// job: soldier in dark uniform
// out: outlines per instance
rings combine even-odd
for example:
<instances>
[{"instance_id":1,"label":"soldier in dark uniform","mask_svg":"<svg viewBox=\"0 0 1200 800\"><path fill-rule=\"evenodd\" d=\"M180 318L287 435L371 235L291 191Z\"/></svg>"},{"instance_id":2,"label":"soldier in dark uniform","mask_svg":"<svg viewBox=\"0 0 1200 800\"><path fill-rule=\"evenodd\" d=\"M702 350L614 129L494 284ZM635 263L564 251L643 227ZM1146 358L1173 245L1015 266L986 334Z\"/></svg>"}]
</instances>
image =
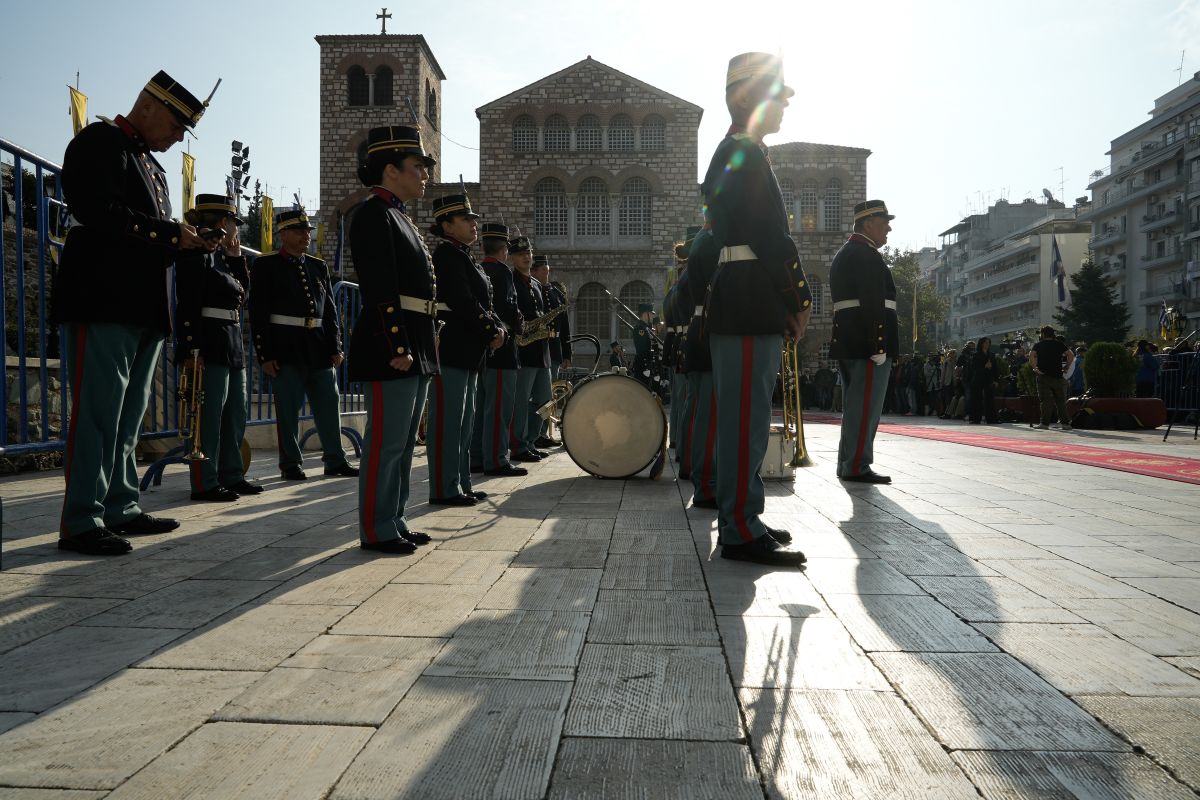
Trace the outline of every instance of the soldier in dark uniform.
<instances>
[{"instance_id":1,"label":"soldier in dark uniform","mask_svg":"<svg viewBox=\"0 0 1200 800\"><path fill-rule=\"evenodd\" d=\"M569 323L566 312L562 312L552 321L553 335L547 340L550 358L550 367L544 378L535 379L528 423L537 434L531 445L535 448L559 447L562 443L548 436L548 420L542 419L536 412L551 399L553 385L564 363L569 369L571 354ZM547 313L563 306L567 303L565 292L559 288L560 284L552 283L549 278L551 268L547 256L536 253L530 273L541 289Z\"/></svg>"},{"instance_id":2,"label":"soldier in dark uniform","mask_svg":"<svg viewBox=\"0 0 1200 800\"><path fill-rule=\"evenodd\" d=\"M535 450L534 443L537 437L538 426L529 424L531 416L540 423L533 404L540 400L538 407L549 400L549 369L550 365L549 346L545 338L519 348L520 369L517 375L515 403L510 440L513 460L536 463L548 454ZM509 242L509 263L513 268L519 308L527 325L547 312L540 285L531 276L533 260L532 247L527 237L520 237Z\"/></svg>"},{"instance_id":3,"label":"soldier in dark uniform","mask_svg":"<svg viewBox=\"0 0 1200 800\"><path fill-rule=\"evenodd\" d=\"M71 402L64 461L66 483L60 527L59 548L94 555L118 555L131 551L130 543L120 535L160 534L179 527L175 520L153 517L140 509L135 451L151 391L153 373L166 335L171 331L166 272L182 252L212 251L216 245L200 237L194 226L173 221L165 173L151 153L166 151L200 120L207 106L162 71L147 83L128 115L89 124L67 146L61 176L65 198L76 223L69 231L53 286L53 321L64 326L63 343Z\"/></svg>"},{"instance_id":4,"label":"soldier in dark uniform","mask_svg":"<svg viewBox=\"0 0 1200 800\"><path fill-rule=\"evenodd\" d=\"M491 284L472 254L470 246L478 236L478 218L465 195L451 195L432 202L435 223L430 232L443 239L433 254L438 290L439 319L446 324L439 336L438 352L441 373L433 377L429 400L426 440L429 465L430 503L436 505L473 506L487 494L473 490L470 474L470 446L475 414L477 389L486 353L503 345L506 339L506 328L493 313Z\"/></svg>"},{"instance_id":5,"label":"soldier in dark uniform","mask_svg":"<svg viewBox=\"0 0 1200 800\"><path fill-rule=\"evenodd\" d=\"M359 471L348 464L340 440L339 395L336 370L344 360L341 328L333 295L330 273L325 262L307 254L313 228L303 209L285 211L276 216L276 228L281 247L277 252L257 257L252 268L253 292L249 301L256 356L265 374L271 378L275 404L280 472L285 480L306 480L298 441L299 413L306 395L311 405L314 422L323 450L324 475L355 477Z\"/></svg>"},{"instance_id":6,"label":"soldier in dark uniform","mask_svg":"<svg viewBox=\"0 0 1200 800\"><path fill-rule=\"evenodd\" d=\"M367 423L359 486L360 548L403 555L430 541L429 535L411 530L405 515L416 436L431 377L439 372L435 346L436 280L433 263L422 236L408 216L404 205L422 196L434 160L423 151L419 128L386 125L369 130L365 157L358 167L358 178L371 192L354 213L349 236L353 260L359 280L362 308L351 337L349 379L360 382L367 402Z\"/></svg>"},{"instance_id":7,"label":"soldier in dark uniform","mask_svg":"<svg viewBox=\"0 0 1200 800\"><path fill-rule=\"evenodd\" d=\"M781 59L764 53L748 53L732 58L727 74L726 99L733 125L713 156L702 187L713 232L720 250L706 310L718 414L716 441L718 522L723 557L789 566L804 563L804 554L783 547L779 530L768 529L759 518L765 507L765 491L759 472L767 449L773 394L780 363L783 336L803 336L811 311L811 297L790 230L781 193L768 159L763 136L778 131L792 90L783 84Z\"/></svg>"},{"instance_id":8,"label":"soldier in dark uniform","mask_svg":"<svg viewBox=\"0 0 1200 800\"><path fill-rule=\"evenodd\" d=\"M693 485L692 506L716 510L716 400L708 335L705 328L703 312L709 285L716 269L720 249L709 228L704 228L696 235L688 249L687 290L686 302L690 315L685 336L685 362L692 408L685 422L689 447L685 463Z\"/></svg>"},{"instance_id":9,"label":"soldier in dark uniform","mask_svg":"<svg viewBox=\"0 0 1200 800\"><path fill-rule=\"evenodd\" d=\"M854 211L854 231L836 255L830 267L830 288L834 315L829 356L838 360L843 386L843 416L836 475L843 481L890 484L890 477L876 473L870 468L873 461L873 443L887 388L891 360L898 356L899 346L895 285L890 270L878 250L886 243L892 218L883 201L873 200L856 204Z\"/></svg>"},{"instance_id":10,"label":"soldier in dark uniform","mask_svg":"<svg viewBox=\"0 0 1200 800\"><path fill-rule=\"evenodd\" d=\"M182 256L177 263L176 286L176 362L182 361L185 370L190 370L197 357L203 371L203 399L199 448L208 460L190 462L191 499L199 501L230 501L264 491L262 487L246 482L241 447L247 420L246 364L241 323L242 309L250 283L246 258L241 253L237 227L244 222L236 217L235 200L220 194L199 194L194 208L185 213L185 219L199 229L220 230L225 233L220 252Z\"/></svg>"},{"instance_id":11,"label":"soldier in dark uniform","mask_svg":"<svg viewBox=\"0 0 1200 800\"><path fill-rule=\"evenodd\" d=\"M631 331L635 352L632 369L635 378L653 391L657 391L657 387L652 375L653 359L653 351L655 336L651 325L654 314L654 308L652 304L644 303L638 306L639 319Z\"/></svg>"},{"instance_id":12,"label":"soldier in dark uniform","mask_svg":"<svg viewBox=\"0 0 1200 800\"><path fill-rule=\"evenodd\" d=\"M676 460L680 465L679 478L686 479L690 477L690 457L685 420L689 419L692 409L692 399L688 390L687 371L684 361L684 353L688 321L692 315L692 305L689 293L689 277L687 273L687 258L690 246L701 227L697 226L687 228L683 242L675 246L674 253L677 263L678 277L669 290L664 301L664 315L667 331L664 343L665 359L670 371L670 438L676 453Z\"/></svg>"}]
</instances>

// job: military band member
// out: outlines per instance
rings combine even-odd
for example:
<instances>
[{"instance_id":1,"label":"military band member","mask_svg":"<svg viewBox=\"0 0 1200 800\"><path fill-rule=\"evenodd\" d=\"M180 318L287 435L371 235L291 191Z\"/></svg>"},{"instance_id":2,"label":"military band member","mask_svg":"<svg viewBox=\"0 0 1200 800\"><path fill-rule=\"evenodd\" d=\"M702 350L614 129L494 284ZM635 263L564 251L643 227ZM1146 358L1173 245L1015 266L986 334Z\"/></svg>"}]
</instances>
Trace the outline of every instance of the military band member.
<instances>
[{"instance_id":1,"label":"military band member","mask_svg":"<svg viewBox=\"0 0 1200 800\"><path fill-rule=\"evenodd\" d=\"M367 402L367 424L359 484L360 547L392 554L412 553L417 545L429 543L429 535L411 530L405 515L416 436L431 377L439 372L435 347L436 283L434 267L423 237L408 216L404 205L423 195L431 166L436 163L423 149L419 128L389 125L369 130L365 158L358 168L358 178L371 192L354 213L349 236L354 265L359 278L362 308L351 337L349 379L360 382Z\"/></svg>"},{"instance_id":2,"label":"military band member","mask_svg":"<svg viewBox=\"0 0 1200 800\"><path fill-rule=\"evenodd\" d=\"M674 253L677 264L677 278L668 291L664 301L664 319L667 327L664 344L665 358L670 373L670 440L676 454L676 460L681 466L679 477L685 479L690 478L690 464L684 420L690 415L691 409L686 373L683 357L687 323L692 314L692 306L688 295L687 254L693 240L700 227L688 227L683 241L675 246Z\"/></svg>"},{"instance_id":3,"label":"military band member","mask_svg":"<svg viewBox=\"0 0 1200 800\"><path fill-rule=\"evenodd\" d=\"M652 323L654 316L654 308L652 304L644 303L638 305L638 320L631 331L635 352L632 369L635 378L653 391L658 391L652 375L654 333Z\"/></svg>"},{"instance_id":4,"label":"military band member","mask_svg":"<svg viewBox=\"0 0 1200 800\"><path fill-rule=\"evenodd\" d=\"M843 416L836 475L843 481L890 484L890 477L872 471L874 441L887 387L890 368L888 361L898 357L899 344L895 286L891 273L879 250L886 243L892 218L883 201L873 200L856 204L854 211L854 232L835 256L830 269L830 289L834 312L830 357L838 359L843 386Z\"/></svg>"},{"instance_id":5,"label":"military band member","mask_svg":"<svg viewBox=\"0 0 1200 800\"><path fill-rule=\"evenodd\" d=\"M571 355L569 320L566 313L562 312L552 323L554 334L547 340L550 357L550 367L543 387L539 384L543 381L539 377L535 382L530 411L529 423L538 433L533 442L533 448L548 448L560 446L561 442L548 436L548 420L541 418L537 412L552 397L552 386L564 364L569 368ZM566 294L559 283L549 281L551 269L547 255L535 254L531 274L541 289L547 313L566 305ZM536 403L539 397L546 398L540 403Z\"/></svg>"},{"instance_id":6,"label":"military band member","mask_svg":"<svg viewBox=\"0 0 1200 800\"><path fill-rule=\"evenodd\" d=\"M259 494L264 489L245 480L241 449L247 418L246 366L241 321L243 305L250 285L246 258L241 252L237 226L245 223L237 218L234 199L220 194L199 194L194 208L185 213L186 220L200 229L224 232L218 253L181 256L176 266L176 359L190 373L197 358L202 370L203 402L198 447L208 460L189 462L192 501L234 501L241 495Z\"/></svg>"},{"instance_id":7,"label":"military band member","mask_svg":"<svg viewBox=\"0 0 1200 800\"><path fill-rule=\"evenodd\" d=\"M167 151L198 123L207 106L162 71L145 84L128 115L89 124L67 146L60 178L66 201L76 223L69 231L52 291L53 320L64 326L63 348L72 401L64 457L65 487L58 548L93 555L120 555L132 550L124 536L162 533L178 528L178 521L150 516L140 508L135 452L164 338L172 331L166 272L181 252L211 252L216 246L200 237L194 226L173 221L165 173L151 153Z\"/></svg>"},{"instance_id":8,"label":"military band member","mask_svg":"<svg viewBox=\"0 0 1200 800\"><path fill-rule=\"evenodd\" d=\"M492 310L491 284L471 252L471 246L478 237L478 218L465 195L450 195L432 202L435 223L430 232L443 239L433 254L438 290L439 320L445 323L439 337L438 350L440 373L433 378L430 391L426 437L431 505L472 506L488 494L473 491L470 468L470 447L476 409L476 395L486 352L504 345L507 331Z\"/></svg>"},{"instance_id":9,"label":"military band member","mask_svg":"<svg viewBox=\"0 0 1200 800\"><path fill-rule=\"evenodd\" d=\"M330 273L324 261L307 254L313 226L302 208L280 212L275 221L279 251L257 257L252 268L253 292L249 301L256 356L265 374L271 379L275 406L280 473L285 480L306 480L299 443L299 413L306 396L312 408L314 423L323 450L324 475L355 477L359 471L348 464L340 442L339 394L336 371L344 359L341 328L333 295Z\"/></svg>"},{"instance_id":10,"label":"military band member","mask_svg":"<svg viewBox=\"0 0 1200 800\"><path fill-rule=\"evenodd\" d=\"M811 311L811 297L789 226L780 190L770 165L762 137L778 131L792 90L783 83L781 59L766 53L748 53L732 58L727 72L726 100L733 124L711 160L702 186L715 239L721 248L706 310L718 414L716 441L718 524L723 557L779 565L803 564L804 555L779 543L779 532L767 528L759 517L765 507L765 491L759 472L767 449L773 394L781 358L782 336L803 336Z\"/></svg>"},{"instance_id":11,"label":"military band member","mask_svg":"<svg viewBox=\"0 0 1200 800\"><path fill-rule=\"evenodd\" d=\"M549 345L545 338L518 348L521 367L517 374L515 404L510 441L514 461L537 462L548 454L535 450L534 443L538 434L538 425L530 425L530 416L540 421L532 407L534 403L543 404L549 400ZM540 286L530 275L534 257L529 239L522 236L509 242L509 263L513 268L519 308L526 324L545 314L547 310Z\"/></svg>"},{"instance_id":12,"label":"military band member","mask_svg":"<svg viewBox=\"0 0 1200 800\"><path fill-rule=\"evenodd\" d=\"M710 229L706 227L697 234L688 249L688 274L686 305L690 304L690 318L687 324L684 360L687 371L691 411L685 422L689 447L686 464L693 484L692 506L716 510L716 436L717 432L716 401L709 339L703 313L708 288L716 268L720 250Z\"/></svg>"}]
</instances>

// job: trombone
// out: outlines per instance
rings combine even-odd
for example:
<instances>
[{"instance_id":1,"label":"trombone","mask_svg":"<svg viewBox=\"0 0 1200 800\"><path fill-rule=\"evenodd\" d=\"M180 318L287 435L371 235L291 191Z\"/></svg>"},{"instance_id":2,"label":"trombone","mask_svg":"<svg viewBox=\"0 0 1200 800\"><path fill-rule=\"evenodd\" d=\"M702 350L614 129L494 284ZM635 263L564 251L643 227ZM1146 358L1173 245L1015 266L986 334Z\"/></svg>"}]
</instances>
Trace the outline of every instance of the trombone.
<instances>
[{"instance_id":1,"label":"trombone","mask_svg":"<svg viewBox=\"0 0 1200 800\"><path fill-rule=\"evenodd\" d=\"M785 339L781 359L780 374L783 420L783 441L793 443L793 455L787 466L793 467L810 466L814 463L807 452L805 443L802 410L802 398L800 380L798 342L792 339Z\"/></svg>"}]
</instances>

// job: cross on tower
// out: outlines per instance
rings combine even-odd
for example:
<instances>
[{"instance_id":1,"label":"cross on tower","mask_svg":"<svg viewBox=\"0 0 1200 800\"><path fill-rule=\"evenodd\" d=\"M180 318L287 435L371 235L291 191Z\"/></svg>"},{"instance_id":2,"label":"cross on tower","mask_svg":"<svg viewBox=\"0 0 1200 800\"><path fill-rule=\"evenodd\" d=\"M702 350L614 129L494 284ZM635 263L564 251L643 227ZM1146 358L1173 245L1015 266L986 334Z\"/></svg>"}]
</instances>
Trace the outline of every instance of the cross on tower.
<instances>
[{"instance_id":1,"label":"cross on tower","mask_svg":"<svg viewBox=\"0 0 1200 800\"><path fill-rule=\"evenodd\" d=\"M381 35L386 35L386 21L392 17L392 15L388 13L386 7L381 8L381 13L376 15L376 18L381 20Z\"/></svg>"}]
</instances>

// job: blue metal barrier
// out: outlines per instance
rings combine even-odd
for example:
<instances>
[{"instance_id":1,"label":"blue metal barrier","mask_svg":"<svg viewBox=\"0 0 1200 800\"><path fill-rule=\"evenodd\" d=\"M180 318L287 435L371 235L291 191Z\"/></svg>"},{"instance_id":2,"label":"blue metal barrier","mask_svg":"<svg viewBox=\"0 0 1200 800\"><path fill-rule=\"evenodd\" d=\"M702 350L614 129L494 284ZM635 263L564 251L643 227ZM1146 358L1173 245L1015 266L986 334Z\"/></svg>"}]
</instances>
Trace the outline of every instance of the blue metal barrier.
<instances>
[{"instance_id":1,"label":"blue metal barrier","mask_svg":"<svg viewBox=\"0 0 1200 800\"><path fill-rule=\"evenodd\" d=\"M1176 421L1185 421L1190 413L1194 424L1193 438L1196 439L1200 433L1200 353L1195 352L1159 354L1155 356L1159 365L1156 377L1155 396L1163 400L1168 413L1168 424L1162 440L1166 441Z\"/></svg>"}]
</instances>

